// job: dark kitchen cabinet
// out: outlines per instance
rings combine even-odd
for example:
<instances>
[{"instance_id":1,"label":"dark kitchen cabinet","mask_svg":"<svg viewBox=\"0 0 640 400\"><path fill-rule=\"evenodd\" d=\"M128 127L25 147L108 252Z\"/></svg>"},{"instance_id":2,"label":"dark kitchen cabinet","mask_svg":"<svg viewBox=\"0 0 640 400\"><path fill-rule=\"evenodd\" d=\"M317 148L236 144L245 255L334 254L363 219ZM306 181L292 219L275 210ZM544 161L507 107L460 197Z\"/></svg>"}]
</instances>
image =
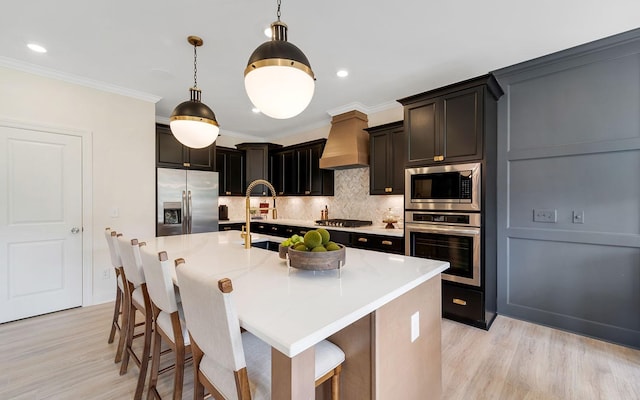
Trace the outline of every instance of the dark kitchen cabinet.
<instances>
[{"instance_id":1,"label":"dark kitchen cabinet","mask_svg":"<svg viewBox=\"0 0 640 400\"><path fill-rule=\"evenodd\" d=\"M370 151L370 195L404 195L404 167L406 163L406 154L405 149L406 145L403 120L391 123L366 129L370 135L369 141Z\"/></svg>"},{"instance_id":2,"label":"dark kitchen cabinet","mask_svg":"<svg viewBox=\"0 0 640 400\"><path fill-rule=\"evenodd\" d=\"M334 192L334 170L320 169L319 162L323 151L326 138L314 141L308 142L279 149L271 154L271 177L278 195L311 195L332 196Z\"/></svg>"},{"instance_id":3,"label":"dark kitchen cabinet","mask_svg":"<svg viewBox=\"0 0 640 400\"><path fill-rule=\"evenodd\" d=\"M322 140L308 143L302 147L296 150L296 154L298 167L298 186L297 190L298 194L307 195L334 195L334 174L333 170L320 169L319 163L324 147L326 140Z\"/></svg>"},{"instance_id":4,"label":"dark kitchen cabinet","mask_svg":"<svg viewBox=\"0 0 640 400\"><path fill-rule=\"evenodd\" d=\"M231 230L240 231L242 230L243 223L229 223L225 224L221 223L219 225L219 231L227 231Z\"/></svg>"},{"instance_id":5,"label":"dark kitchen cabinet","mask_svg":"<svg viewBox=\"0 0 640 400\"><path fill-rule=\"evenodd\" d=\"M245 188L247 188L250 183L258 179L269 180L270 176L269 171L269 154L271 150L282 147L281 146L269 143L244 143L235 145L238 149L244 151L245 157ZM258 185L252 189L251 194L253 196L271 195L268 188L264 185Z\"/></svg>"},{"instance_id":6,"label":"dark kitchen cabinet","mask_svg":"<svg viewBox=\"0 0 640 400\"><path fill-rule=\"evenodd\" d=\"M279 196L294 194L297 190L297 176L296 153L293 149L274 152L270 157L271 162L270 169L270 180Z\"/></svg>"},{"instance_id":7,"label":"dark kitchen cabinet","mask_svg":"<svg viewBox=\"0 0 640 400\"><path fill-rule=\"evenodd\" d=\"M203 149L198 149L190 148L181 144L173 135L168 125L156 124L156 166L166 168L187 169L197 170L214 171L216 166L215 153L216 146L215 143Z\"/></svg>"},{"instance_id":8,"label":"dark kitchen cabinet","mask_svg":"<svg viewBox=\"0 0 640 400\"><path fill-rule=\"evenodd\" d=\"M245 157L243 152L239 150L230 148L218 147L216 150L216 169L219 173L219 196L245 196L245 180L244 175L245 161Z\"/></svg>"},{"instance_id":9,"label":"dark kitchen cabinet","mask_svg":"<svg viewBox=\"0 0 640 400\"><path fill-rule=\"evenodd\" d=\"M380 251L388 253L404 254L404 238L402 237L357 233L351 233L350 246L352 247L370 250Z\"/></svg>"},{"instance_id":10,"label":"dark kitchen cabinet","mask_svg":"<svg viewBox=\"0 0 640 400\"><path fill-rule=\"evenodd\" d=\"M444 317L473 325L477 327L487 329L487 324L485 316L484 297L483 291L470 288L443 281L442 284L442 309Z\"/></svg>"},{"instance_id":11,"label":"dark kitchen cabinet","mask_svg":"<svg viewBox=\"0 0 640 400\"><path fill-rule=\"evenodd\" d=\"M404 114L407 156L406 166L421 166L441 163L464 162L483 159L483 141L485 126L485 101L496 101L503 93L493 75L484 76L398 100L404 107Z\"/></svg>"}]
</instances>

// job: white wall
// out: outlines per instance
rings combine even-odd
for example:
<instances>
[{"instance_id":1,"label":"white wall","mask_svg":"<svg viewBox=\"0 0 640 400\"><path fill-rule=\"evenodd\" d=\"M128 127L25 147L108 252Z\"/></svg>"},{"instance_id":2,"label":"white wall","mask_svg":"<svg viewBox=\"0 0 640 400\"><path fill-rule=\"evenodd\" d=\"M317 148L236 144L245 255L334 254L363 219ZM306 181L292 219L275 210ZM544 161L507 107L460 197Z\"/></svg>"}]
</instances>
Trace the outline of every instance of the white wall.
<instances>
[{"instance_id":1,"label":"white wall","mask_svg":"<svg viewBox=\"0 0 640 400\"><path fill-rule=\"evenodd\" d=\"M92 137L92 206L91 211L93 226L84 226L85 232L89 229L93 248L92 265L86 266L93 269L93 282L91 302L96 303L111 300L115 294L113 274L110 267L111 279L102 279L102 270L110 266L103 230L108 226L126 235L142 239L155 236L154 214L155 192L155 104L153 103L40 76L0 67L0 117L26 123L72 130L90 132ZM119 218L109 217L113 208L118 208Z\"/></svg>"}]
</instances>

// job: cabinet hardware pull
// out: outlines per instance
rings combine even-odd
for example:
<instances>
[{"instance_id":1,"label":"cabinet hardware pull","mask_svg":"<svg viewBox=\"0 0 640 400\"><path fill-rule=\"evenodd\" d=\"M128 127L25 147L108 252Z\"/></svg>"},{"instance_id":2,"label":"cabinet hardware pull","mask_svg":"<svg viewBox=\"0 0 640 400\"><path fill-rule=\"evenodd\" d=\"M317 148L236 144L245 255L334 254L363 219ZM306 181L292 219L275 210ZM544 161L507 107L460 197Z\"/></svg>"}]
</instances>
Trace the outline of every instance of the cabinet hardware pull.
<instances>
[{"instance_id":1,"label":"cabinet hardware pull","mask_svg":"<svg viewBox=\"0 0 640 400\"><path fill-rule=\"evenodd\" d=\"M274 231L278 230L278 228L274 226L273 226L270 228Z\"/></svg>"},{"instance_id":2,"label":"cabinet hardware pull","mask_svg":"<svg viewBox=\"0 0 640 400\"><path fill-rule=\"evenodd\" d=\"M392 241L384 240L381 243L381 244L386 245L392 245Z\"/></svg>"},{"instance_id":3,"label":"cabinet hardware pull","mask_svg":"<svg viewBox=\"0 0 640 400\"><path fill-rule=\"evenodd\" d=\"M453 303L458 305L465 306L467 305L467 302L461 299L455 298L452 301Z\"/></svg>"},{"instance_id":4,"label":"cabinet hardware pull","mask_svg":"<svg viewBox=\"0 0 640 400\"><path fill-rule=\"evenodd\" d=\"M300 233L302 235L306 234L307 232L308 231L301 230Z\"/></svg>"},{"instance_id":5,"label":"cabinet hardware pull","mask_svg":"<svg viewBox=\"0 0 640 400\"><path fill-rule=\"evenodd\" d=\"M260 230L261 229L264 229L264 225L259 225Z\"/></svg>"},{"instance_id":6,"label":"cabinet hardware pull","mask_svg":"<svg viewBox=\"0 0 640 400\"><path fill-rule=\"evenodd\" d=\"M306 192L305 190L305 195L309 195L310 193L311 192L307 190Z\"/></svg>"},{"instance_id":7,"label":"cabinet hardware pull","mask_svg":"<svg viewBox=\"0 0 640 400\"><path fill-rule=\"evenodd\" d=\"M361 242L365 243L368 242L368 239L364 237L362 237L358 238L358 241Z\"/></svg>"},{"instance_id":8,"label":"cabinet hardware pull","mask_svg":"<svg viewBox=\"0 0 640 400\"><path fill-rule=\"evenodd\" d=\"M224 193L227 195L231 195L231 193L232 192L228 191Z\"/></svg>"},{"instance_id":9,"label":"cabinet hardware pull","mask_svg":"<svg viewBox=\"0 0 640 400\"><path fill-rule=\"evenodd\" d=\"M436 161L442 161L444 160L444 156L442 155L437 155L439 156L434 156L433 160Z\"/></svg>"},{"instance_id":10,"label":"cabinet hardware pull","mask_svg":"<svg viewBox=\"0 0 640 400\"><path fill-rule=\"evenodd\" d=\"M186 162L182 164L184 165L182 166L189 167L190 167L190 163Z\"/></svg>"},{"instance_id":11,"label":"cabinet hardware pull","mask_svg":"<svg viewBox=\"0 0 640 400\"><path fill-rule=\"evenodd\" d=\"M280 192L277 194L282 195L284 194L284 192Z\"/></svg>"},{"instance_id":12,"label":"cabinet hardware pull","mask_svg":"<svg viewBox=\"0 0 640 400\"><path fill-rule=\"evenodd\" d=\"M226 226L222 228L224 229L223 230L227 231L232 229L231 228L231 227Z\"/></svg>"},{"instance_id":13,"label":"cabinet hardware pull","mask_svg":"<svg viewBox=\"0 0 640 400\"><path fill-rule=\"evenodd\" d=\"M293 230L291 229L286 229L286 232L289 233L293 232Z\"/></svg>"}]
</instances>

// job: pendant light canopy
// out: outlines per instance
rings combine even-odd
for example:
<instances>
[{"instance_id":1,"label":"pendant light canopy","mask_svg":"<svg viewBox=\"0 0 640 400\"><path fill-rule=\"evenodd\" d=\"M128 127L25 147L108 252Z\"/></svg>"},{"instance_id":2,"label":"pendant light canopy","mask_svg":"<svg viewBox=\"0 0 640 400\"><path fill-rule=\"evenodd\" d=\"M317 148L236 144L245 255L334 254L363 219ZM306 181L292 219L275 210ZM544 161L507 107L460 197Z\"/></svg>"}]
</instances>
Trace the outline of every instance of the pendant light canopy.
<instances>
[{"instance_id":1,"label":"pendant light canopy","mask_svg":"<svg viewBox=\"0 0 640 400\"><path fill-rule=\"evenodd\" d=\"M194 86L189 89L190 93L190 100L179 104L173 111L170 117L170 129L177 140L187 147L196 148L203 148L212 144L217 138L219 131L219 126L214 113L207 105L201 102L201 90L197 88L197 47L202 46L203 40L196 36L188 36L188 42L194 46Z\"/></svg>"},{"instance_id":2,"label":"pendant light canopy","mask_svg":"<svg viewBox=\"0 0 640 400\"><path fill-rule=\"evenodd\" d=\"M261 44L251 55L244 73L245 77L245 90L252 103L264 114L277 119L285 119L293 117L301 113L308 105L313 97L315 86L315 78L309 62L305 55L298 47L287 41L287 25L280 21L280 9L281 1L278 0L277 21L271 24L272 40Z\"/></svg>"}]
</instances>

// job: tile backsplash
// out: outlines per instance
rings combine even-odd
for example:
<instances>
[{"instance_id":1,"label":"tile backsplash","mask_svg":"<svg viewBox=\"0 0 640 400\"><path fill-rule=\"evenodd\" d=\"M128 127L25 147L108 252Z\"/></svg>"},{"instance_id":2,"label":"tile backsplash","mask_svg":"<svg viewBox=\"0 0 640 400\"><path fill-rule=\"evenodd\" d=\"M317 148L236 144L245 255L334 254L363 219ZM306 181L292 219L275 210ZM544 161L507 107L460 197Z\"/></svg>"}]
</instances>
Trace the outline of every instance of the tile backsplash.
<instances>
[{"instance_id":1,"label":"tile backsplash","mask_svg":"<svg viewBox=\"0 0 640 400\"><path fill-rule=\"evenodd\" d=\"M276 203L279 218L307 220L316 220L321 218L321 212L327 205L329 212L329 218L343 218L348 219L371 220L374 225L384 225L381 220L391 207L392 213L398 218L398 222L402 227L404 212L404 197L400 195L387 195L373 196L369 195L369 167L339 170L335 170L335 179L334 196L285 196L277 197ZM219 204L224 204L228 206L230 219L235 220L245 218L245 199L241 197L219 197ZM251 197L252 207L258 207L261 197Z\"/></svg>"}]
</instances>

